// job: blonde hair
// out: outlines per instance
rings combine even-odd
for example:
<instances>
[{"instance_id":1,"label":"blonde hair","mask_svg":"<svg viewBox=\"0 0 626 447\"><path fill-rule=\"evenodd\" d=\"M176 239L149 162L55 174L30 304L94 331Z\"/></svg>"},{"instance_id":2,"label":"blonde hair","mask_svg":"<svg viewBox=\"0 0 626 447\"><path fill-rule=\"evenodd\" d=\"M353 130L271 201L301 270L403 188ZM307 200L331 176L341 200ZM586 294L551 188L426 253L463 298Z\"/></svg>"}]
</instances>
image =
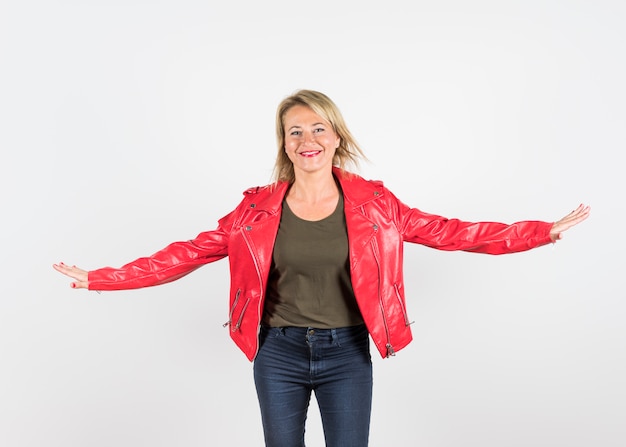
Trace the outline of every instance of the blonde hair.
<instances>
[{"instance_id":1,"label":"blonde hair","mask_svg":"<svg viewBox=\"0 0 626 447\"><path fill-rule=\"evenodd\" d=\"M331 99L322 93L311 90L299 90L282 100L277 109L276 118L276 130L278 151L273 173L273 178L278 181L285 181L292 183L295 179L293 164L285 152L285 142L284 119L288 110L297 105L302 105L308 107L331 124L334 131L340 138L340 143L334 155L333 164L343 169L349 164L358 167L360 160L366 160L365 156L348 128L340 111Z\"/></svg>"}]
</instances>

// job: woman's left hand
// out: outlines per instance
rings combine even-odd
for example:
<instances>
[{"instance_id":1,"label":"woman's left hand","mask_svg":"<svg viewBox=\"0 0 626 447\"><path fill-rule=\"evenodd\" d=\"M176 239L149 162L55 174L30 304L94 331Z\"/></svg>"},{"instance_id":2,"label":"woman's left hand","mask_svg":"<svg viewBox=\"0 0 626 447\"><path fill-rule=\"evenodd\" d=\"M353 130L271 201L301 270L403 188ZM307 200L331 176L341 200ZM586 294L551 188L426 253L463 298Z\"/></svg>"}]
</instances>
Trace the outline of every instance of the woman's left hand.
<instances>
[{"instance_id":1,"label":"woman's left hand","mask_svg":"<svg viewBox=\"0 0 626 447\"><path fill-rule=\"evenodd\" d=\"M75 288L89 288L88 271L79 268L75 266L68 266L62 262L57 264L53 264L53 268L57 271L76 280L76 281L70 283L70 287Z\"/></svg>"},{"instance_id":2,"label":"woman's left hand","mask_svg":"<svg viewBox=\"0 0 626 447\"><path fill-rule=\"evenodd\" d=\"M550 232L550 236L553 242L562 238L562 233L572 227L585 220L589 216L590 212L590 206L586 205L580 204L576 209L571 212L561 219L554 223L552 227Z\"/></svg>"}]
</instances>

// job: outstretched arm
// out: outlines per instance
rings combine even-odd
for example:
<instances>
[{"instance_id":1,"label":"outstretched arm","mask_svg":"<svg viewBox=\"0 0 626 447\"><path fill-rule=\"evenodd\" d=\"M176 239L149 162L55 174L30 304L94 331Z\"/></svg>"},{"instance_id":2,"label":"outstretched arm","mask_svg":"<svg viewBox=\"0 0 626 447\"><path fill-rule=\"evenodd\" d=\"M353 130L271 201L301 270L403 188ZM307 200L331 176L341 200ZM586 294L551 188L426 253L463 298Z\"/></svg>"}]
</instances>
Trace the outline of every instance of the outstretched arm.
<instances>
[{"instance_id":1,"label":"outstretched arm","mask_svg":"<svg viewBox=\"0 0 626 447\"><path fill-rule=\"evenodd\" d=\"M62 262L58 264L53 264L53 268L59 272L75 280L70 283L70 287L75 288L88 288L89 283L88 280L88 272L75 266L67 266Z\"/></svg>"},{"instance_id":2,"label":"outstretched arm","mask_svg":"<svg viewBox=\"0 0 626 447\"><path fill-rule=\"evenodd\" d=\"M61 273L74 279L70 286L74 288L84 288L98 290L127 290L163 284L176 280L190 273L205 264L219 260L228 255L228 234L219 228L213 231L202 232L194 240L174 242L150 256L139 258L118 268L107 267L86 271L75 266L71 267L62 263L54 264L53 268Z\"/></svg>"},{"instance_id":3,"label":"outstretched arm","mask_svg":"<svg viewBox=\"0 0 626 447\"><path fill-rule=\"evenodd\" d=\"M87 271L74 266L69 266L63 263L53 264L55 270L73 279L69 286L73 288L84 288L101 291L108 290L126 290L159 285L174 281L192 272L201 266L222 259L228 255L230 237L233 226L239 214L239 207L246 207L247 203L242 201L238 208L219 220L218 227L214 230L201 232L194 239L183 241L173 242L164 248L149 256L139 258L118 268L106 267Z\"/></svg>"},{"instance_id":4,"label":"outstretched arm","mask_svg":"<svg viewBox=\"0 0 626 447\"><path fill-rule=\"evenodd\" d=\"M571 212L561 219L554 223L550 231L550 236L553 242L554 242L562 238L562 233L570 228L587 219L590 213L590 206L586 205L580 204L576 209Z\"/></svg>"},{"instance_id":5,"label":"outstretched arm","mask_svg":"<svg viewBox=\"0 0 626 447\"><path fill-rule=\"evenodd\" d=\"M438 249L447 251L458 250L489 254L503 254L524 251L559 240L563 232L585 220L590 215L590 207L582 204L561 219L555 222L532 220L516 222L509 224L488 221L480 222L468 222L427 213L415 208L411 208L400 201L391 193L387 191L389 210L405 242L417 243Z\"/></svg>"}]
</instances>

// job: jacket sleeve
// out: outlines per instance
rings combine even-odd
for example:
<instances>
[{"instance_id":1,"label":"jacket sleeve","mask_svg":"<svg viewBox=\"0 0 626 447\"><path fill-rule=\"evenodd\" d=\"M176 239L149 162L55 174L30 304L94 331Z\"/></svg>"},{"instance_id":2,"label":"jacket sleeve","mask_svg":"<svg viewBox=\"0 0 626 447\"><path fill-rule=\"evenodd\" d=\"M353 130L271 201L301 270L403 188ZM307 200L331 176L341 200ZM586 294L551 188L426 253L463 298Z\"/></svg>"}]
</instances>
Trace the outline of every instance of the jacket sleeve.
<instances>
[{"instance_id":1,"label":"jacket sleeve","mask_svg":"<svg viewBox=\"0 0 626 447\"><path fill-rule=\"evenodd\" d=\"M159 285L174 281L190 273L205 264L220 260L228 255L229 227L233 213L221 219L217 229L200 233L196 238L187 241L175 242L148 257L142 257L119 268L106 267L88 272L89 290L118 290L133 289Z\"/></svg>"},{"instance_id":2,"label":"jacket sleeve","mask_svg":"<svg viewBox=\"0 0 626 447\"><path fill-rule=\"evenodd\" d=\"M497 222L468 222L457 219L448 218L423 212L418 209L409 207L400 201L388 191L386 192L394 199L390 202L391 211L405 242L417 243L441 250L458 250L489 254L504 254L525 251L552 242L550 235L552 223L540 221L522 221L509 224Z\"/></svg>"}]
</instances>

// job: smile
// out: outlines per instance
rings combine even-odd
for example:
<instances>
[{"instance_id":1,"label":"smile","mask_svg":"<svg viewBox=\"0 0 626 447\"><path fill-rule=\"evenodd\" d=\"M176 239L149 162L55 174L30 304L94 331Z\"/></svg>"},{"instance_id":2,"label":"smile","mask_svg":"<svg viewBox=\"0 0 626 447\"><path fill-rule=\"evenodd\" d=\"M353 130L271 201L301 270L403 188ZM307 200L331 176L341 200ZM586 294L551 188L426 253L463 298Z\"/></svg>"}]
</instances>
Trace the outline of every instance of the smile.
<instances>
[{"instance_id":1,"label":"smile","mask_svg":"<svg viewBox=\"0 0 626 447\"><path fill-rule=\"evenodd\" d=\"M298 154L304 157L313 157L322 152L320 151L305 151Z\"/></svg>"}]
</instances>

